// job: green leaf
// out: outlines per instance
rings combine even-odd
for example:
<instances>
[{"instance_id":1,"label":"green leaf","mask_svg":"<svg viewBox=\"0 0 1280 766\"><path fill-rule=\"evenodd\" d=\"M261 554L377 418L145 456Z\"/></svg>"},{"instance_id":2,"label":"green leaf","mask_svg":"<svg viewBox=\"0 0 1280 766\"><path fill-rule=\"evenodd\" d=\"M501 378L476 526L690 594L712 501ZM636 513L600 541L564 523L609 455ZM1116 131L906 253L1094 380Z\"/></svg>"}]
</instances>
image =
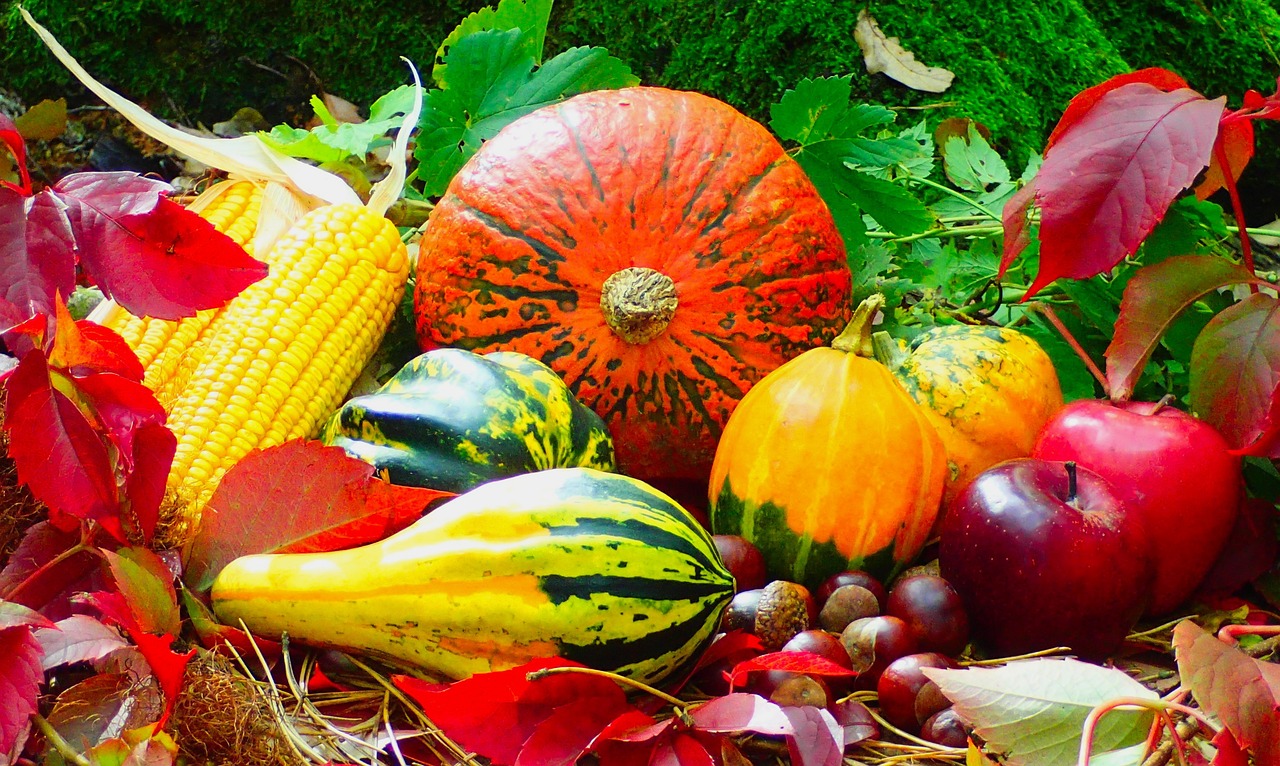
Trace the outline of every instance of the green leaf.
<instances>
[{"instance_id":1,"label":"green leaf","mask_svg":"<svg viewBox=\"0 0 1280 766\"><path fill-rule=\"evenodd\" d=\"M918 159L921 152L920 145L909 138L899 137L871 138L849 138L847 162L859 170L868 171L880 171Z\"/></svg>"},{"instance_id":2,"label":"green leaf","mask_svg":"<svg viewBox=\"0 0 1280 766\"><path fill-rule=\"evenodd\" d=\"M940 687L962 718L972 725L989 749L1007 756L1001 763L1013 766L1073 766L1077 761L1084 721L1093 707L1118 697L1133 697L1157 701L1159 696L1119 670L1070 659L1017 660L995 668L973 667L961 670L926 668L923 673ZM1151 710L1118 708L1097 721L1093 750L1101 752L1143 743L1154 716Z\"/></svg>"},{"instance_id":3,"label":"green leaf","mask_svg":"<svg viewBox=\"0 0 1280 766\"><path fill-rule=\"evenodd\" d=\"M491 30L463 36L450 49L445 59L450 67L450 88L430 91L425 102L415 154L419 163L418 178L424 182L424 193L432 197L443 194L451 178L483 143L522 115L582 92L635 85L638 81L626 65L600 48L570 48L535 70L534 60L524 51L519 30Z\"/></svg>"},{"instance_id":4,"label":"green leaf","mask_svg":"<svg viewBox=\"0 0 1280 766\"><path fill-rule=\"evenodd\" d=\"M1209 253L1213 249L1205 242L1227 236L1221 208L1214 203L1198 201L1193 195L1179 199L1173 204L1164 218L1144 241L1139 257L1144 265L1152 265L1174 256Z\"/></svg>"},{"instance_id":5,"label":"green leaf","mask_svg":"<svg viewBox=\"0 0 1280 766\"><path fill-rule=\"evenodd\" d=\"M1108 284L1099 277L1095 277L1085 280L1060 280L1059 285L1063 291L1072 301L1090 323L1104 334L1110 335L1113 331L1118 317L1118 301L1108 289Z\"/></svg>"},{"instance_id":6,"label":"green leaf","mask_svg":"<svg viewBox=\"0 0 1280 766\"><path fill-rule=\"evenodd\" d=\"M1096 380L1076 353L1055 329L1045 323L1038 314L1034 314L1032 323L1019 327L1019 330L1037 342L1050 358L1058 375L1061 390L1065 402L1096 398L1097 394Z\"/></svg>"},{"instance_id":7,"label":"green leaf","mask_svg":"<svg viewBox=\"0 0 1280 766\"><path fill-rule=\"evenodd\" d=\"M436 62L431 75L440 88L451 87L451 75L447 72L448 54L451 48L461 40L471 35L488 31L517 31L520 51L527 54L536 66L542 62L546 33L553 0L501 0L496 7L485 7L467 16L442 42L436 53Z\"/></svg>"},{"instance_id":8,"label":"green leaf","mask_svg":"<svg viewBox=\"0 0 1280 766\"><path fill-rule=\"evenodd\" d=\"M312 97L312 105L323 124L310 130L295 128L285 125L277 125L268 133L257 133L264 142L285 154L314 160L320 163L339 162L351 156L363 158L390 131L398 128L403 116L412 107L413 87L406 85L392 91L375 101L370 110L370 119L362 123L338 123L329 112L320 98Z\"/></svg>"},{"instance_id":9,"label":"green leaf","mask_svg":"<svg viewBox=\"0 0 1280 766\"><path fill-rule=\"evenodd\" d=\"M853 285L860 285L870 284L879 276L886 274L893 265L893 257L891 252L881 244L877 242L872 242L858 248L856 260L851 251L850 264L853 275Z\"/></svg>"},{"instance_id":10,"label":"green leaf","mask_svg":"<svg viewBox=\"0 0 1280 766\"><path fill-rule=\"evenodd\" d=\"M941 148L945 174L957 187L973 192L982 192L992 185L1011 182L1010 172L1004 162L983 137L974 124L969 123L967 138L955 135L948 138Z\"/></svg>"},{"instance_id":11,"label":"green leaf","mask_svg":"<svg viewBox=\"0 0 1280 766\"><path fill-rule=\"evenodd\" d=\"M827 162L820 156L807 151L800 151L795 157L816 188L832 215L848 253L853 253L868 244L866 229L859 207L843 189L842 177L852 172L840 164L834 166Z\"/></svg>"},{"instance_id":12,"label":"green leaf","mask_svg":"<svg viewBox=\"0 0 1280 766\"><path fill-rule=\"evenodd\" d=\"M845 112L830 131L830 137L839 138L849 138L857 136L867 129L882 125L887 125L895 121L896 115L892 110L878 105L858 104L852 104Z\"/></svg>"},{"instance_id":13,"label":"green leaf","mask_svg":"<svg viewBox=\"0 0 1280 766\"><path fill-rule=\"evenodd\" d=\"M824 169L827 186L849 200L887 230L899 235L922 233L931 226L933 219L923 204L904 188L893 183L850 168L844 161L851 150L851 141L826 141L803 148L795 156L812 178L811 167ZM819 185L819 190L825 200L827 195Z\"/></svg>"},{"instance_id":14,"label":"green leaf","mask_svg":"<svg viewBox=\"0 0 1280 766\"><path fill-rule=\"evenodd\" d=\"M177 635L180 627L180 618L173 581L174 577L160 558L147 548L131 547L116 551L102 550L103 556L118 591L125 599L143 631L151 633Z\"/></svg>"},{"instance_id":15,"label":"green leaf","mask_svg":"<svg viewBox=\"0 0 1280 766\"><path fill-rule=\"evenodd\" d=\"M1195 342L1191 358L1190 401L1196 414L1218 430L1234 449L1249 449L1249 454L1275 456L1280 405L1280 371L1272 360L1280 358L1280 301L1265 293L1257 293L1227 308L1210 321Z\"/></svg>"},{"instance_id":16,"label":"green leaf","mask_svg":"<svg viewBox=\"0 0 1280 766\"><path fill-rule=\"evenodd\" d=\"M851 92L851 75L842 77L830 77L814 79L803 78L794 89L786 90L779 102L770 106L770 127L781 140L797 142L803 146L813 141L826 138L835 124L848 111Z\"/></svg>"},{"instance_id":17,"label":"green leaf","mask_svg":"<svg viewBox=\"0 0 1280 766\"><path fill-rule=\"evenodd\" d=\"M1259 281L1242 266L1214 256L1188 255L1172 257L1154 265L1140 268L1129 281L1125 289L1112 340L1106 351L1107 366L1106 372L1112 398L1118 401L1126 399L1132 392L1153 350L1172 322L1184 309L1200 297L1225 286Z\"/></svg>"}]
</instances>

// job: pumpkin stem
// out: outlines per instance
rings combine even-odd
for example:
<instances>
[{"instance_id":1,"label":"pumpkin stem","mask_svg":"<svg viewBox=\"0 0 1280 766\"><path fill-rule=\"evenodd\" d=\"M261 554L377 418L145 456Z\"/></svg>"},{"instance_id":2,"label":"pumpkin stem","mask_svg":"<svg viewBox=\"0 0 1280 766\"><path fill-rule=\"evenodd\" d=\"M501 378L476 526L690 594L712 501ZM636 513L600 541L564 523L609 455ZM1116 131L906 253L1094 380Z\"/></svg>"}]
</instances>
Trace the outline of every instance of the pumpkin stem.
<instances>
[{"instance_id":1,"label":"pumpkin stem","mask_svg":"<svg viewBox=\"0 0 1280 766\"><path fill-rule=\"evenodd\" d=\"M616 272L606 279L602 286L600 305L606 322L613 331L630 345L647 343L665 332L677 308L678 299L673 279L653 269L642 267L630 267Z\"/></svg>"},{"instance_id":2,"label":"pumpkin stem","mask_svg":"<svg viewBox=\"0 0 1280 766\"><path fill-rule=\"evenodd\" d=\"M872 342L872 327L875 316L884 303L884 296L877 293L865 299L857 308L848 325L831 343L831 347L839 351L856 354L865 357L874 357Z\"/></svg>"},{"instance_id":3,"label":"pumpkin stem","mask_svg":"<svg viewBox=\"0 0 1280 766\"><path fill-rule=\"evenodd\" d=\"M898 370L905 362L910 355L902 349L898 341L883 330L872 333L871 340L875 359L892 371Z\"/></svg>"}]
</instances>

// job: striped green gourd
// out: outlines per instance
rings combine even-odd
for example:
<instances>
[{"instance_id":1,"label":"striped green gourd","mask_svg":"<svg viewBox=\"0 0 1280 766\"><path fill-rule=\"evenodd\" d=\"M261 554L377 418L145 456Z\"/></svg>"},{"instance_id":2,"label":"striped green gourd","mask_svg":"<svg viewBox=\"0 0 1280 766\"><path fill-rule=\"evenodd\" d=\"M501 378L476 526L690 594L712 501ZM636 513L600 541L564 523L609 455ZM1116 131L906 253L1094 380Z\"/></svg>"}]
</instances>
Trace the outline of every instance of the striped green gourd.
<instances>
[{"instance_id":1,"label":"striped green gourd","mask_svg":"<svg viewBox=\"0 0 1280 766\"><path fill-rule=\"evenodd\" d=\"M213 611L224 624L243 622L254 634L275 640L285 633L296 641L381 657L396 664L450 679L514 667L536 658L557 656L657 684L687 666L714 635L734 585L708 533L676 502L636 479L584 468L548 470L490 482L442 505L411 526L382 541L355 549L325 553L254 555L233 560L218 576L212 590Z\"/></svg>"},{"instance_id":2,"label":"striped green gourd","mask_svg":"<svg viewBox=\"0 0 1280 766\"><path fill-rule=\"evenodd\" d=\"M518 352L497 352L481 355L458 348L432 350L410 361L377 392L348 400L327 424L321 439L385 471L390 482L462 493L490 480L551 468L584 467L614 471L614 452L609 432L600 417L578 401L558 375L543 363Z\"/></svg>"}]
</instances>

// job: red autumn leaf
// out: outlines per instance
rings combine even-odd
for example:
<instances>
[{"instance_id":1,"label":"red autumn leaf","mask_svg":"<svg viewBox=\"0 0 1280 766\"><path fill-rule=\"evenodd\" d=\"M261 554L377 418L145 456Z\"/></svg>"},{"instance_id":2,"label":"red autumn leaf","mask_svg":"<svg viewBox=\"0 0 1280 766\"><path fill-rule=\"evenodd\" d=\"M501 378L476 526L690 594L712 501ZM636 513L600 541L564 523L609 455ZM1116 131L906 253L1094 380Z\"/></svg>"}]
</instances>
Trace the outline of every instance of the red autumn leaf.
<instances>
[{"instance_id":1,"label":"red autumn leaf","mask_svg":"<svg viewBox=\"0 0 1280 766\"><path fill-rule=\"evenodd\" d=\"M761 654L763 650L763 646L759 638L755 635L739 629L720 634L698 659L694 668L694 672L713 665L723 660L728 660L737 657L744 659Z\"/></svg>"},{"instance_id":2,"label":"red autumn leaf","mask_svg":"<svg viewBox=\"0 0 1280 766\"><path fill-rule=\"evenodd\" d=\"M793 733L786 738L793 766L839 766L843 762L844 742L844 730L826 709L809 706L781 708L793 727Z\"/></svg>"},{"instance_id":3,"label":"red autumn leaf","mask_svg":"<svg viewBox=\"0 0 1280 766\"><path fill-rule=\"evenodd\" d=\"M688 715L698 730L715 733L739 733L748 731L773 736L782 736L791 734L793 730L790 722L780 706L756 694L733 693L714 698L689 710Z\"/></svg>"},{"instance_id":4,"label":"red autumn leaf","mask_svg":"<svg viewBox=\"0 0 1280 766\"><path fill-rule=\"evenodd\" d=\"M1034 178L1012 196L1002 211L1002 223L1004 234L1004 240L999 275L1003 276L1006 270L1031 242L1031 232L1029 218L1030 209L1035 200L1036 190L1036 180Z\"/></svg>"},{"instance_id":5,"label":"red autumn leaf","mask_svg":"<svg viewBox=\"0 0 1280 766\"><path fill-rule=\"evenodd\" d=\"M115 373L134 383L140 383L144 373L143 367L136 354L120 336L106 327L87 321L75 322L60 295L55 298L54 314L55 318L52 347L48 353L49 364L77 375L102 372Z\"/></svg>"},{"instance_id":6,"label":"red autumn leaf","mask_svg":"<svg viewBox=\"0 0 1280 766\"><path fill-rule=\"evenodd\" d=\"M656 745L649 761L650 766L716 766L715 760L706 747L696 736L682 732L675 732L670 738L659 741Z\"/></svg>"},{"instance_id":7,"label":"red autumn leaf","mask_svg":"<svg viewBox=\"0 0 1280 766\"><path fill-rule=\"evenodd\" d=\"M75 241L70 224L63 209L56 198L46 190L32 197L27 197L7 186L0 186L0 298L12 304L21 320L39 313L52 314L55 294L70 295L75 285ZM14 317L10 316L6 321L0 322L0 329L10 326Z\"/></svg>"},{"instance_id":8,"label":"red autumn leaf","mask_svg":"<svg viewBox=\"0 0 1280 766\"><path fill-rule=\"evenodd\" d=\"M1215 192L1227 185L1219 152L1224 152L1231 171L1231 180L1238 180L1254 153L1254 128L1251 120L1245 119L1223 121L1216 141L1211 162L1204 178L1195 188L1195 195L1202 200L1206 199Z\"/></svg>"},{"instance_id":9,"label":"red autumn leaf","mask_svg":"<svg viewBox=\"0 0 1280 766\"><path fill-rule=\"evenodd\" d=\"M879 725L872 716L868 708L861 702L851 699L846 699L831 706L833 717L842 725L844 737L844 746L847 747L871 738L878 737L880 733Z\"/></svg>"},{"instance_id":10,"label":"red autumn leaf","mask_svg":"<svg viewBox=\"0 0 1280 766\"><path fill-rule=\"evenodd\" d=\"M158 635L145 631L142 620L149 619L148 615L138 613L136 604L119 592L97 592L83 595L80 600L95 607L111 622L115 623L126 631L148 664L165 699L165 711L159 724L161 728L171 714L181 690L186 666L196 652L195 647L182 655L170 649L175 637L171 634Z\"/></svg>"},{"instance_id":11,"label":"red autumn leaf","mask_svg":"<svg viewBox=\"0 0 1280 766\"><path fill-rule=\"evenodd\" d=\"M1152 67L1114 76L1106 81L1078 93L1069 103L1046 143L1046 151L1056 143L1066 131L1082 120L1098 103L1104 95L1122 86L1134 83L1145 83L1153 86L1162 91L1171 91L1189 87L1188 83L1180 76L1164 68Z\"/></svg>"},{"instance_id":12,"label":"red autumn leaf","mask_svg":"<svg viewBox=\"0 0 1280 766\"><path fill-rule=\"evenodd\" d=\"M327 551L353 547L381 539L415 522L432 503L453 493L391 485L374 476L374 467L348 455L340 448L296 439L277 447L252 452L225 474L204 512L201 526L186 559L186 583L199 591L207 590L218 572L233 558L251 553Z\"/></svg>"},{"instance_id":13,"label":"red autumn leaf","mask_svg":"<svg viewBox=\"0 0 1280 766\"><path fill-rule=\"evenodd\" d=\"M17 191L30 190L30 180L26 166L26 157L25 142L13 121L6 115L0 113L0 141L13 154L15 165L18 169L21 181L21 187L16 187L8 182L0 181L0 189L7 189Z\"/></svg>"},{"instance_id":14,"label":"red autumn leaf","mask_svg":"<svg viewBox=\"0 0 1280 766\"><path fill-rule=\"evenodd\" d=\"M70 597L73 592L85 590L86 578L96 574L100 560L87 550L61 558L68 551L80 542L78 524L70 530L60 530L46 519L30 527L0 573L0 597L19 603L48 615L70 615ZM56 559L59 563L47 568L43 567Z\"/></svg>"},{"instance_id":15,"label":"red autumn leaf","mask_svg":"<svg viewBox=\"0 0 1280 766\"><path fill-rule=\"evenodd\" d=\"M122 535L116 515L118 505L114 472L102 439L72 400L53 387L46 358L40 350L25 355L6 382L7 399L4 425L9 437L9 455L16 465L19 481L28 485L34 497L49 506L52 520L59 524L59 515L98 520L114 534Z\"/></svg>"},{"instance_id":16,"label":"red autumn leaf","mask_svg":"<svg viewBox=\"0 0 1280 766\"><path fill-rule=\"evenodd\" d=\"M88 615L78 614L57 622L55 626L36 630L35 635L43 650L42 670L48 671L64 665L82 662L95 662L129 645L117 630Z\"/></svg>"},{"instance_id":17,"label":"red autumn leaf","mask_svg":"<svg viewBox=\"0 0 1280 766\"><path fill-rule=\"evenodd\" d=\"M1173 257L1138 270L1125 288L1112 340L1105 353L1107 378L1111 399L1122 402L1129 398L1148 360L1164 334L1182 312L1200 298L1217 289L1239 283L1261 283L1247 268L1216 256L1188 255Z\"/></svg>"},{"instance_id":18,"label":"red autumn leaf","mask_svg":"<svg viewBox=\"0 0 1280 766\"><path fill-rule=\"evenodd\" d=\"M41 666L42 648L32 629L53 627L53 623L39 613L17 604L0 602L0 699L6 702L0 706L0 754L8 754L25 730L32 714L36 711L40 687L44 678Z\"/></svg>"},{"instance_id":19,"label":"red autumn leaf","mask_svg":"<svg viewBox=\"0 0 1280 766\"><path fill-rule=\"evenodd\" d=\"M742 683L749 672L761 670L780 670L809 675L836 677L849 677L856 676L857 672L842 666L820 655L809 652L786 652L780 651L761 655L738 663L731 672L731 684L736 687Z\"/></svg>"},{"instance_id":20,"label":"red autumn leaf","mask_svg":"<svg viewBox=\"0 0 1280 766\"><path fill-rule=\"evenodd\" d=\"M1037 174L1035 195L1040 211L1040 269L1027 294L1028 298L1058 277L1083 279L1106 271L1135 250L1160 221L1175 198L1208 165L1225 99L1210 101L1188 88L1167 92L1144 82L1132 82L1105 93L1091 109L1061 133ZM1005 251L1006 260L1017 254Z\"/></svg>"},{"instance_id":21,"label":"red autumn leaf","mask_svg":"<svg viewBox=\"0 0 1280 766\"><path fill-rule=\"evenodd\" d=\"M589 696L560 705L545 719L537 727L523 745L514 766L573 766L586 751L600 731L622 714L623 709L629 712L634 710L625 704L625 696L605 700L597 696Z\"/></svg>"},{"instance_id":22,"label":"red autumn leaf","mask_svg":"<svg viewBox=\"0 0 1280 766\"><path fill-rule=\"evenodd\" d=\"M1260 661L1221 641L1187 619L1174 627L1173 642L1180 679L1203 710L1221 720L1237 741L1252 754L1257 766L1278 766L1280 760L1280 664Z\"/></svg>"},{"instance_id":23,"label":"red autumn leaf","mask_svg":"<svg viewBox=\"0 0 1280 766\"><path fill-rule=\"evenodd\" d=\"M1266 573L1276 561L1280 551L1280 543L1274 533L1278 510L1273 503L1259 498L1245 498L1242 503L1232 531L1217 560L1201 582L1196 592L1197 599L1205 600L1226 597Z\"/></svg>"},{"instance_id":24,"label":"red autumn leaf","mask_svg":"<svg viewBox=\"0 0 1280 766\"><path fill-rule=\"evenodd\" d=\"M101 551L117 591L125 600L139 630L156 634L177 634L180 629L181 617L178 609L172 574L159 557L147 548L132 547L115 551L105 550Z\"/></svg>"},{"instance_id":25,"label":"red autumn leaf","mask_svg":"<svg viewBox=\"0 0 1280 766\"><path fill-rule=\"evenodd\" d=\"M173 320L192 315L198 310L218 307L267 274L267 265L250 257L240 246L198 215L163 197L169 185L128 172L71 174L58 181L54 189L67 205L67 214L75 232L81 260L103 291L133 314Z\"/></svg>"},{"instance_id":26,"label":"red autumn leaf","mask_svg":"<svg viewBox=\"0 0 1280 766\"><path fill-rule=\"evenodd\" d=\"M1192 409L1203 419L1219 430L1233 448L1248 454L1280 456L1280 368L1280 301L1264 293L1258 293L1230 306L1211 319L1197 337L1191 353L1189 398Z\"/></svg>"},{"instance_id":27,"label":"red autumn leaf","mask_svg":"<svg viewBox=\"0 0 1280 766\"><path fill-rule=\"evenodd\" d=\"M1217 749L1210 766L1248 766L1248 757L1229 730L1224 728L1217 733L1210 742Z\"/></svg>"},{"instance_id":28,"label":"red autumn leaf","mask_svg":"<svg viewBox=\"0 0 1280 766\"><path fill-rule=\"evenodd\" d=\"M465 748L505 766L514 766L521 755L521 751L543 722L551 718L558 709L587 700L600 708L603 714L572 735L586 747L606 724L630 709L624 693L616 683L604 677L569 673L544 676L534 681L528 680L527 675L543 668L581 666L559 658L545 658L509 670L479 674L441 688L406 676L392 676L393 683L420 704L428 717L447 735ZM604 709L613 711L612 715L603 715ZM561 728L561 736L571 736ZM573 722L561 721L559 727Z\"/></svg>"}]
</instances>

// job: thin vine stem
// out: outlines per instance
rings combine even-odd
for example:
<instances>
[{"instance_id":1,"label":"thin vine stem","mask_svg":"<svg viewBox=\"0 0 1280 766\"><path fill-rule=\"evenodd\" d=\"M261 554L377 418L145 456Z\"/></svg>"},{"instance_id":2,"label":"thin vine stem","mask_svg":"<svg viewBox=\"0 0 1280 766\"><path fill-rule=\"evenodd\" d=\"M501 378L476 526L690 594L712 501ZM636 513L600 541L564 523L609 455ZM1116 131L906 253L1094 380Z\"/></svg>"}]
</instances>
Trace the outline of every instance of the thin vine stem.
<instances>
[{"instance_id":1,"label":"thin vine stem","mask_svg":"<svg viewBox=\"0 0 1280 766\"><path fill-rule=\"evenodd\" d=\"M88 544L93 536L93 530L86 525L82 527L81 540L71 547L63 551L33 571L7 592L0 594L0 597L7 601L16 601L18 596L54 568L81 553L88 552L98 556L102 555L95 546Z\"/></svg>"},{"instance_id":2,"label":"thin vine stem","mask_svg":"<svg viewBox=\"0 0 1280 766\"><path fill-rule=\"evenodd\" d=\"M907 176L908 183L917 183L943 192L958 199L984 214L991 220L998 221L1002 218L986 206L966 196L960 192L944 185L923 177Z\"/></svg>"},{"instance_id":3,"label":"thin vine stem","mask_svg":"<svg viewBox=\"0 0 1280 766\"><path fill-rule=\"evenodd\" d=\"M1247 225L1237 185L1231 170L1230 162L1223 143L1219 142L1214 146L1214 155L1219 164L1221 173L1231 202L1233 213L1240 229L1246 229ZM1251 243L1247 234L1241 234L1240 239L1242 258L1245 266L1252 275L1256 273ZM1250 291L1256 294L1259 289L1258 285L1250 283Z\"/></svg>"},{"instance_id":4,"label":"thin vine stem","mask_svg":"<svg viewBox=\"0 0 1280 766\"><path fill-rule=\"evenodd\" d=\"M1070 346L1093 376L1100 384L1105 394L1110 398L1110 388L1105 375L1063 323L1051 306L1041 303L1036 303L1029 307L1041 314L1059 333Z\"/></svg>"},{"instance_id":5,"label":"thin vine stem","mask_svg":"<svg viewBox=\"0 0 1280 766\"><path fill-rule=\"evenodd\" d=\"M646 684L617 674L591 668L571 666L547 668L530 672L527 676L527 680L534 681L549 675L567 673L578 673L588 675L600 676L645 692L675 706L682 711L689 706L689 703Z\"/></svg>"},{"instance_id":6,"label":"thin vine stem","mask_svg":"<svg viewBox=\"0 0 1280 766\"><path fill-rule=\"evenodd\" d=\"M58 753L69 762L78 766L92 766L92 763L79 752L40 714L36 713L32 717L32 721Z\"/></svg>"}]
</instances>

